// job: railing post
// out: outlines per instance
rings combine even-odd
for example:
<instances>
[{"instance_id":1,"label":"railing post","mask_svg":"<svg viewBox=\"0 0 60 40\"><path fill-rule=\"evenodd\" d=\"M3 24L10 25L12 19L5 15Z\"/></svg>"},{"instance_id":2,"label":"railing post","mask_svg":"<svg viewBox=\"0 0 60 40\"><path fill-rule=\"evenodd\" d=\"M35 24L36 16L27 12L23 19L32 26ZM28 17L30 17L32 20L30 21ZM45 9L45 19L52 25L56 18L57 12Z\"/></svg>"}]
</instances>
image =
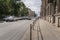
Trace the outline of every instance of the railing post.
<instances>
[{"instance_id":1,"label":"railing post","mask_svg":"<svg viewBox=\"0 0 60 40\"><path fill-rule=\"evenodd\" d=\"M34 29L35 21L34 23L33 21L33 31Z\"/></svg>"},{"instance_id":2,"label":"railing post","mask_svg":"<svg viewBox=\"0 0 60 40\"><path fill-rule=\"evenodd\" d=\"M34 20L33 24L30 24L30 40L32 40L32 28L34 31L34 26L37 20Z\"/></svg>"},{"instance_id":3,"label":"railing post","mask_svg":"<svg viewBox=\"0 0 60 40\"><path fill-rule=\"evenodd\" d=\"M30 24L30 40L32 40L32 24Z\"/></svg>"}]
</instances>

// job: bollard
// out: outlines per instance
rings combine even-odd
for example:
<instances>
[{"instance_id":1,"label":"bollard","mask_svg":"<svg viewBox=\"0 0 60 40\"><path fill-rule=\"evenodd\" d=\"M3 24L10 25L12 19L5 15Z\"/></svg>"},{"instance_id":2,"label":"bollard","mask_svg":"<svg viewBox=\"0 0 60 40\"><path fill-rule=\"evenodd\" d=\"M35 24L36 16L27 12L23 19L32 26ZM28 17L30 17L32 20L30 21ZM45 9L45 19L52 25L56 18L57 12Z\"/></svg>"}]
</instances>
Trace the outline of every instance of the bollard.
<instances>
[{"instance_id":1,"label":"bollard","mask_svg":"<svg viewBox=\"0 0 60 40\"><path fill-rule=\"evenodd\" d=\"M30 40L32 40L32 24L30 24Z\"/></svg>"},{"instance_id":2,"label":"bollard","mask_svg":"<svg viewBox=\"0 0 60 40\"><path fill-rule=\"evenodd\" d=\"M35 21L34 23L33 21L33 31L34 29Z\"/></svg>"},{"instance_id":3,"label":"bollard","mask_svg":"<svg viewBox=\"0 0 60 40\"><path fill-rule=\"evenodd\" d=\"M34 25L36 24L36 20L34 20L33 25L33 31L34 29Z\"/></svg>"}]
</instances>

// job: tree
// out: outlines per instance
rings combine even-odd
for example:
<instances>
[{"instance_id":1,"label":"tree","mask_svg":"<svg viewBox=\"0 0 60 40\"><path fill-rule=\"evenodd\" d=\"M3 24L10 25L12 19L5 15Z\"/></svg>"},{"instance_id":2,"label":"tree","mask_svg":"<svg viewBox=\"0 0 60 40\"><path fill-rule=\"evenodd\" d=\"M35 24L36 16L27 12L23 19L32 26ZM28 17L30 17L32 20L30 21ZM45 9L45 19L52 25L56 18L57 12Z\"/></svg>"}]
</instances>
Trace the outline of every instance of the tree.
<instances>
[{"instance_id":1,"label":"tree","mask_svg":"<svg viewBox=\"0 0 60 40\"><path fill-rule=\"evenodd\" d=\"M26 8L25 4L22 2L16 3L16 1L14 0L0 0L0 18L2 18L4 16L15 15L13 16L18 16L22 15L20 16L24 15L22 16L27 16L28 12L28 8Z\"/></svg>"},{"instance_id":2,"label":"tree","mask_svg":"<svg viewBox=\"0 0 60 40\"><path fill-rule=\"evenodd\" d=\"M27 16L28 14L28 8L26 8L25 4L22 2L20 2L21 5L20 10L21 16Z\"/></svg>"},{"instance_id":3,"label":"tree","mask_svg":"<svg viewBox=\"0 0 60 40\"><path fill-rule=\"evenodd\" d=\"M6 11L6 7L7 9L6 4L6 0L0 0L0 19L1 19L3 15Z\"/></svg>"}]
</instances>

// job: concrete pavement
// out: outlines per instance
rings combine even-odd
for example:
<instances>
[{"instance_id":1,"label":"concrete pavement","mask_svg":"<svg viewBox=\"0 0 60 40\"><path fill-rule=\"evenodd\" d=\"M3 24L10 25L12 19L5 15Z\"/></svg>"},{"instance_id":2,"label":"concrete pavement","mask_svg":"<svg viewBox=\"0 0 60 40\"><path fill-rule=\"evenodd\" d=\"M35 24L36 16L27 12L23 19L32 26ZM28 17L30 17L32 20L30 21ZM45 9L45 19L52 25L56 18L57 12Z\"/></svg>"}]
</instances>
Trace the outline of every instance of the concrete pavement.
<instances>
[{"instance_id":1,"label":"concrete pavement","mask_svg":"<svg viewBox=\"0 0 60 40\"><path fill-rule=\"evenodd\" d=\"M32 36L34 37L32 38L33 40L60 40L60 28L57 27L55 26L54 25L42 19L39 19L37 22L35 27L32 33L34 34ZM37 29L38 28L38 31L36 31ZM38 35L37 33L39 33ZM38 27L40 27L38 28ZM39 29L40 28L40 30Z\"/></svg>"},{"instance_id":2,"label":"concrete pavement","mask_svg":"<svg viewBox=\"0 0 60 40\"><path fill-rule=\"evenodd\" d=\"M42 19L39 19L36 23L34 27L34 30L32 30L32 40L60 40L60 28L59 28L48 22Z\"/></svg>"},{"instance_id":3,"label":"concrete pavement","mask_svg":"<svg viewBox=\"0 0 60 40\"><path fill-rule=\"evenodd\" d=\"M1 23L0 24L0 40L21 40L23 37L26 31L27 31L29 27L32 22L31 20L23 20L21 21L11 22L9 22L5 23L7 22Z\"/></svg>"},{"instance_id":4,"label":"concrete pavement","mask_svg":"<svg viewBox=\"0 0 60 40\"><path fill-rule=\"evenodd\" d=\"M48 22L44 20L40 19L39 18L39 23L41 30L43 36L43 40L60 40L60 32L59 28Z\"/></svg>"},{"instance_id":5,"label":"concrete pavement","mask_svg":"<svg viewBox=\"0 0 60 40\"><path fill-rule=\"evenodd\" d=\"M54 25L42 19L40 19L36 22L36 24L34 25L34 30L32 29L32 40L60 40L60 28L59 28L53 25ZM23 22L25 26L21 27L22 29L20 29L19 24L20 22L18 22L18 28L14 28L14 26L12 28L14 28L15 30L11 30L12 32L8 32L8 34L5 34L2 36L2 33L4 33L4 30L5 30L5 33L7 30L4 29L4 30L1 29L1 28L6 28L9 30L6 26L10 27L8 25L4 25L5 27L2 27L0 28L0 33L1 35L0 35L0 40L30 40L30 28L28 26L30 26L30 22L33 23L30 21L30 22L27 21L25 24L24 21ZM28 26L26 26L28 22L29 25ZM25 27L28 27L26 29L24 29ZM24 35L22 33L26 33ZM9 24L9 25L12 25L12 24ZM3 31L3 32L1 32L1 30ZM21 32L21 30L23 31L23 32ZM24 32L24 30L25 30L26 32ZM2 24L0 26L2 26ZM23 28L24 30L22 30ZM21 37L23 35L23 37ZM14 25L17 26L14 24ZM9 36L11 36L9 37ZM26 30L27 30L27 31ZM12 34L12 35L11 34ZM4 38L4 39L3 39ZM20 39L21 38L21 39Z\"/></svg>"}]
</instances>

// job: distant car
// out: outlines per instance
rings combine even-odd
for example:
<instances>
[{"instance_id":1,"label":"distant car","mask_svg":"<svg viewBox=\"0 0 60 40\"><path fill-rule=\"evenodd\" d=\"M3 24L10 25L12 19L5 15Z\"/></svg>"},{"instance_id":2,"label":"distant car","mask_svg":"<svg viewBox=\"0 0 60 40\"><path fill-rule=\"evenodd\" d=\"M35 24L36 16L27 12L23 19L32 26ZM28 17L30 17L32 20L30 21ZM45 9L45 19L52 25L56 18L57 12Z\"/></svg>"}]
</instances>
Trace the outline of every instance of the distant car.
<instances>
[{"instance_id":1,"label":"distant car","mask_svg":"<svg viewBox=\"0 0 60 40\"><path fill-rule=\"evenodd\" d=\"M5 21L14 21L14 16L8 16L2 19Z\"/></svg>"},{"instance_id":2,"label":"distant car","mask_svg":"<svg viewBox=\"0 0 60 40\"><path fill-rule=\"evenodd\" d=\"M27 18L27 20L31 20L31 18Z\"/></svg>"},{"instance_id":3,"label":"distant car","mask_svg":"<svg viewBox=\"0 0 60 40\"><path fill-rule=\"evenodd\" d=\"M22 17L21 20L31 20L31 18L27 17Z\"/></svg>"}]
</instances>

